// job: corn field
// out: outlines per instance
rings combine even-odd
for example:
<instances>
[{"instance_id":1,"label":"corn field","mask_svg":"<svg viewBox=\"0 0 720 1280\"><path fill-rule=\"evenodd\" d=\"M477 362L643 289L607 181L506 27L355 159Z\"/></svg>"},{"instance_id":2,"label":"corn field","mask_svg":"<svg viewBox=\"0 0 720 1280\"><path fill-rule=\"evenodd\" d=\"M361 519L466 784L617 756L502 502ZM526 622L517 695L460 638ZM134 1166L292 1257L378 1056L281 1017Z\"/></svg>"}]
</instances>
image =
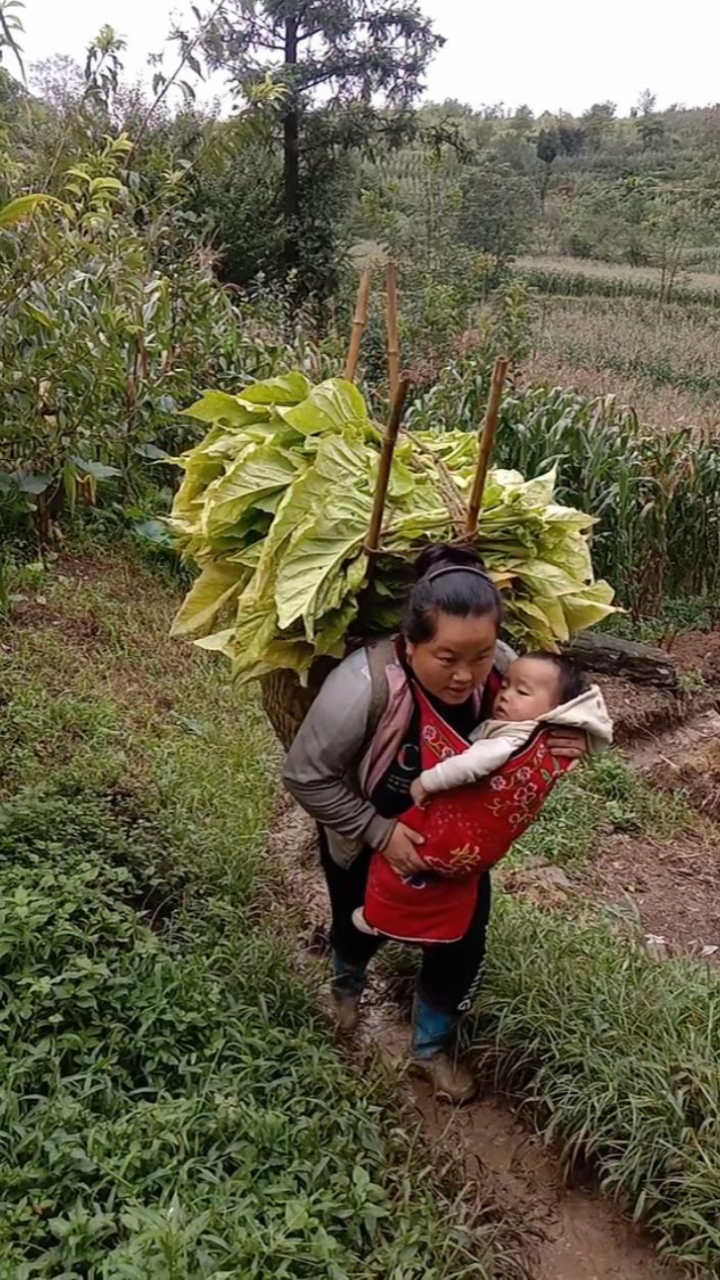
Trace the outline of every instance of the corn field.
<instances>
[{"instance_id":1,"label":"corn field","mask_svg":"<svg viewBox=\"0 0 720 1280\"><path fill-rule=\"evenodd\" d=\"M598 521L593 539L593 559L598 571L615 585L622 603L635 615L655 613L665 595L713 595L720 590L720 441L696 439L690 427L664 433L644 433L633 410L621 406L611 397L592 399L557 387L516 388L503 402L496 446L496 463L534 476L556 466L559 473L559 500L593 513ZM476 431L487 391L487 370L473 365L446 369L440 384L414 406L410 421L418 428L430 422Z\"/></svg>"}]
</instances>

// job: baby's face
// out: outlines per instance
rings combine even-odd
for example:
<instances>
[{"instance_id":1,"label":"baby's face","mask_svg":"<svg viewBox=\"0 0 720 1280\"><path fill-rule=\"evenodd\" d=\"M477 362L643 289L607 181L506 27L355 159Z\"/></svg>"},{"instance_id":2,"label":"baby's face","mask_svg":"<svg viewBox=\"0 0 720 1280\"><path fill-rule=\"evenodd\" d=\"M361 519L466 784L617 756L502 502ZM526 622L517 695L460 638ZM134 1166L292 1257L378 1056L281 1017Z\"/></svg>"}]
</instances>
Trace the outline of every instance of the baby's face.
<instances>
[{"instance_id":1,"label":"baby's face","mask_svg":"<svg viewBox=\"0 0 720 1280\"><path fill-rule=\"evenodd\" d=\"M497 720L516 721L536 720L559 705L559 672L553 662L526 656L513 661L508 668L501 690L495 699L493 715Z\"/></svg>"}]
</instances>

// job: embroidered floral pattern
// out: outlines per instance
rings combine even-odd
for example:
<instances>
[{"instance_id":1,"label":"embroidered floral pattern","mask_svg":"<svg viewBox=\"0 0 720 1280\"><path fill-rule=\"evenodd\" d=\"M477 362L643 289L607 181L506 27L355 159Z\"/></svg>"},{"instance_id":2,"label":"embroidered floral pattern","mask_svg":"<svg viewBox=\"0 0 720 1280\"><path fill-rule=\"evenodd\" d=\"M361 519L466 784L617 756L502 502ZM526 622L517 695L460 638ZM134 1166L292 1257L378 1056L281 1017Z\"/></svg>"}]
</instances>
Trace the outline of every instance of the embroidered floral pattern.
<instances>
[{"instance_id":1,"label":"embroidered floral pattern","mask_svg":"<svg viewBox=\"0 0 720 1280\"><path fill-rule=\"evenodd\" d=\"M429 868L454 878L477 874L503 857L514 840L521 836L536 817L548 793L564 770L549 753L544 736L540 736L487 780L436 795L427 811L423 857ZM422 699L424 720L421 730L421 751L423 768L430 768L435 761L447 759L464 749L463 740Z\"/></svg>"}]
</instances>

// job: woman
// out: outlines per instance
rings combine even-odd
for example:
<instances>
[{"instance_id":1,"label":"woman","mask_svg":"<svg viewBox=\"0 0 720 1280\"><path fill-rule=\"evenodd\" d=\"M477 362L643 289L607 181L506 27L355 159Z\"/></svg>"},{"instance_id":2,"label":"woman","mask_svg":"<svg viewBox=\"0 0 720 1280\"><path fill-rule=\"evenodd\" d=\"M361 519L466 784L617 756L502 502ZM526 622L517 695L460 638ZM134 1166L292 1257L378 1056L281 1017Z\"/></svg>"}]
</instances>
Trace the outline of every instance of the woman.
<instances>
[{"instance_id":1,"label":"woman","mask_svg":"<svg viewBox=\"0 0 720 1280\"><path fill-rule=\"evenodd\" d=\"M501 673L514 654L497 639L502 618L502 600L472 549L439 546L423 552L417 563L418 580L411 594L402 637L351 654L327 679L301 727L287 758L284 780L289 790L320 826L321 859L332 908L333 996L339 1028L350 1032L357 1024L368 962L384 940L357 931L351 913L363 903L371 850L379 849L397 873L407 876L425 869L416 851L423 838L402 824L402 814L411 807L410 785L420 772L420 717L413 690L418 683L448 722L464 739L491 711L488 701L483 705L483 690L494 667ZM473 1076L448 1053L458 1015L469 1008L482 972L491 899L490 876L480 879L475 910L466 935L457 942L425 946L413 1016L412 1059L440 1095L457 1102L469 1100L476 1090ZM586 750L584 735L565 730L549 740L555 754L579 759Z\"/></svg>"}]
</instances>

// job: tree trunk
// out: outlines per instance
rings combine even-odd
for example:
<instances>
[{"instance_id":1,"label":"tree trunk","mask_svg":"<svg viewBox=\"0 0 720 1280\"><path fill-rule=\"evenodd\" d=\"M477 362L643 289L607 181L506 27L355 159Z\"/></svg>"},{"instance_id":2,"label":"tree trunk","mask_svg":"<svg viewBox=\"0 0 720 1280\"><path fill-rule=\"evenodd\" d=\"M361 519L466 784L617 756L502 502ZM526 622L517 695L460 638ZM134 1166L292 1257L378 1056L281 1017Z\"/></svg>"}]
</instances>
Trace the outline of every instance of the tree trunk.
<instances>
[{"instance_id":1,"label":"tree trunk","mask_svg":"<svg viewBox=\"0 0 720 1280\"><path fill-rule=\"evenodd\" d=\"M284 117L283 162L284 195L283 208L284 230L284 260L288 273L296 271L299 264L300 173L299 168L299 117L295 87L291 84L290 103ZM285 23L285 67L296 67L298 59L298 20L296 16L287 16Z\"/></svg>"}]
</instances>

